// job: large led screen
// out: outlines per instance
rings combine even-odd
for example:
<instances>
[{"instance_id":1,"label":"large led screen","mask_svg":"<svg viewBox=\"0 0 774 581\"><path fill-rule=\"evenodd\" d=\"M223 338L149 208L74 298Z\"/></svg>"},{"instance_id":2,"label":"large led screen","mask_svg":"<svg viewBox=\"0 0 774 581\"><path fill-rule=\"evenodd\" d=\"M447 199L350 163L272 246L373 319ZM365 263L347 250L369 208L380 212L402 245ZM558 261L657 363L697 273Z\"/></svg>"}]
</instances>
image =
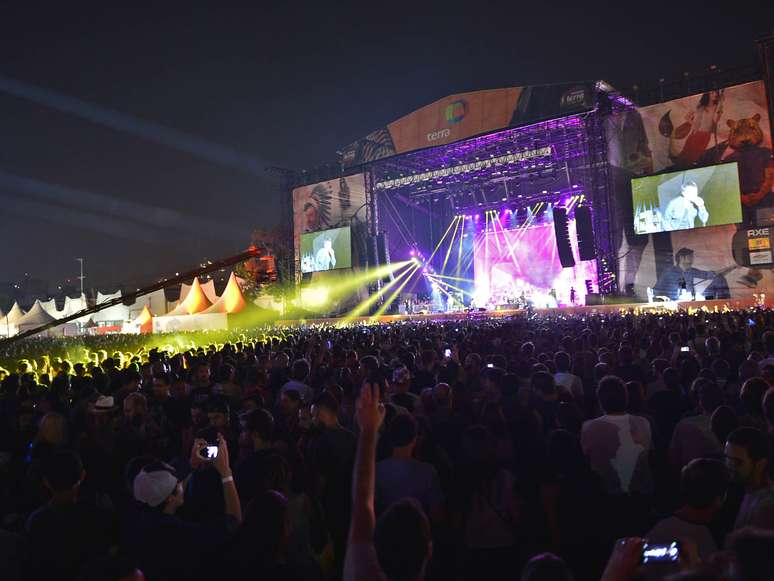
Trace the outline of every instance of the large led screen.
<instances>
[{"instance_id":1,"label":"large led screen","mask_svg":"<svg viewBox=\"0 0 774 581\"><path fill-rule=\"evenodd\" d=\"M704 227L734 224L742 221L741 195L737 162L716 165L636 178L632 179L632 192L635 234L645 234L676 231Z\"/></svg>"},{"instance_id":2,"label":"large led screen","mask_svg":"<svg viewBox=\"0 0 774 581\"><path fill-rule=\"evenodd\" d=\"M301 234L300 246L301 264L301 271L303 274L338 269L352 267L351 236L350 226Z\"/></svg>"}]
</instances>

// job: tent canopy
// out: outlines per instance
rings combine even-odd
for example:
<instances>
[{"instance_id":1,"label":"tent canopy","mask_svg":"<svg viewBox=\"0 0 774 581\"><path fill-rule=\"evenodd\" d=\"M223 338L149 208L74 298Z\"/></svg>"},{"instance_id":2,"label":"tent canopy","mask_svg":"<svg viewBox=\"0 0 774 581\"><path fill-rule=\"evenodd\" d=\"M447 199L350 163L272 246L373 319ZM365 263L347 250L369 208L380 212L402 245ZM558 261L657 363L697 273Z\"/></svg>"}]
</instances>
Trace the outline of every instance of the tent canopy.
<instances>
[{"instance_id":1,"label":"tent canopy","mask_svg":"<svg viewBox=\"0 0 774 581\"><path fill-rule=\"evenodd\" d=\"M16 322L17 326L32 326L43 325L57 320L56 318L47 313L39 300L36 300L30 310Z\"/></svg>"},{"instance_id":2,"label":"tent canopy","mask_svg":"<svg viewBox=\"0 0 774 581\"><path fill-rule=\"evenodd\" d=\"M204 283L199 283L202 291L207 298L211 303L215 303L219 299L215 288L214 280L210 279ZM189 285L184 283L181 286L180 296L179 298L180 302L184 302L188 295L193 285Z\"/></svg>"},{"instance_id":3,"label":"tent canopy","mask_svg":"<svg viewBox=\"0 0 774 581\"><path fill-rule=\"evenodd\" d=\"M174 309L167 316L174 316L199 313L209 308L212 304L205 295L197 278L195 278L191 287L184 300Z\"/></svg>"},{"instance_id":4,"label":"tent canopy","mask_svg":"<svg viewBox=\"0 0 774 581\"><path fill-rule=\"evenodd\" d=\"M6 314L7 322L10 324L16 324L25 314L23 310L19 307L18 302L14 302L14 303L10 311Z\"/></svg>"},{"instance_id":5,"label":"tent canopy","mask_svg":"<svg viewBox=\"0 0 774 581\"><path fill-rule=\"evenodd\" d=\"M217 301L210 307L204 311L205 314L214 313L222 313L231 314L239 312L245 308L246 302L244 298L238 281L234 273L232 272L226 287L223 293Z\"/></svg>"},{"instance_id":6,"label":"tent canopy","mask_svg":"<svg viewBox=\"0 0 774 581\"><path fill-rule=\"evenodd\" d=\"M125 322L129 322L129 307L120 303L92 314L92 319L96 322L114 322L118 321ZM121 298L121 292L120 290L112 294L107 294L97 293L97 305L103 304L108 301Z\"/></svg>"},{"instance_id":7,"label":"tent canopy","mask_svg":"<svg viewBox=\"0 0 774 581\"><path fill-rule=\"evenodd\" d=\"M141 326L146 324L152 320L152 314L150 310L147 305L143 307L141 312L138 316L132 323L134 325Z\"/></svg>"}]
</instances>

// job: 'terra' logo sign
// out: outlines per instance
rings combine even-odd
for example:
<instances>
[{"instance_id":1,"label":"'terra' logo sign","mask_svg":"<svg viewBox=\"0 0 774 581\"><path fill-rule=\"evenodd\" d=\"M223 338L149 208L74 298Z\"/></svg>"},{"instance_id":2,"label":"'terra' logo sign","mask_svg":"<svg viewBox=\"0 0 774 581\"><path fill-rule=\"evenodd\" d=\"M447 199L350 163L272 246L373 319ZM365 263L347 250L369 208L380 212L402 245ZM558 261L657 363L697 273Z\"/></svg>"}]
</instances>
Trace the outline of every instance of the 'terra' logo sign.
<instances>
[{"instance_id":1,"label":"'terra' logo sign","mask_svg":"<svg viewBox=\"0 0 774 581\"><path fill-rule=\"evenodd\" d=\"M451 135L451 130L447 128L437 131L427 133L427 138L428 142L431 142L447 138Z\"/></svg>"},{"instance_id":2,"label":"'terra' logo sign","mask_svg":"<svg viewBox=\"0 0 774 581\"><path fill-rule=\"evenodd\" d=\"M468 106L465 100L457 100L450 103L445 109L445 119L450 124L456 124L462 121L468 111Z\"/></svg>"},{"instance_id":3,"label":"'terra' logo sign","mask_svg":"<svg viewBox=\"0 0 774 581\"><path fill-rule=\"evenodd\" d=\"M468 111L468 103L464 100L460 99L452 102L447 105L444 110L444 117L446 122L451 125L456 125L462 121ZM445 128L427 133L426 137L428 142L432 142L445 139L451 136L451 128Z\"/></svg>"},{"instance_id":4,"label":"'terra' logo sign","mask_svg":"<svg viewBox=\"0 0 774 581\"><path fill-rule=\"evenodd\" d=\"M586 91L584 87L574 87L563 94L560 100L560 109L564 110L566 109L578 107L584 105L586 101Z\"/></svg>"}]
</instances>

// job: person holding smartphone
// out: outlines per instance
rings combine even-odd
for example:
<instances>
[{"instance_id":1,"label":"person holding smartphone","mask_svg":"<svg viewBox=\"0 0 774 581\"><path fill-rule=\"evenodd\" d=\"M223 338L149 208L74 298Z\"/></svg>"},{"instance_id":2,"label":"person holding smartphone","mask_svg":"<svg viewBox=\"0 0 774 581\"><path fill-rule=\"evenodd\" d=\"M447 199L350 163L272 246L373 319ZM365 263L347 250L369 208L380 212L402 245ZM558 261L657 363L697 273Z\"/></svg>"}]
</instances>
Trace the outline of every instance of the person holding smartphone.
<instances>
[{"instance_id":1,"label":"person holding smartphone","mask_svg":"<svg viewBox=\"0 0 774 581\"><path fill-rule=\"evenodd\" d=\"M699 558L706 561L718 549L709 526L723 505L729 484L729 473L722 461L708 458L699 458L693 460L683 467L680 477L680 490L683 501L681 506L670 516L658 522L649 532L647 536L649 543L667 544L677 540L690 540L695 543Z\"/></svg>"},{"instance_id":2,"label":"person holding smartphone","mask_svg":"<svg viewBox=\"0 0 774 581\"><path fill-rule=\"evenodd\" d=\"M122 544L148 579L196 578L215 557L214 550L229 537L225 522L218 524L198 524L185 521L177 515L184 502L184 486L175 469L169 465L161 462L152 462L144 467L133 480L133 492L139 511L126 529ZM241 522L242 512L229 461L228 445L222 435L217 436L217 452L213 458L207 441L200 439L195 441L191 451L190 462L192 470L213 469L217 471L223 487L224 515Z\"/></svg>"}]
</instances>

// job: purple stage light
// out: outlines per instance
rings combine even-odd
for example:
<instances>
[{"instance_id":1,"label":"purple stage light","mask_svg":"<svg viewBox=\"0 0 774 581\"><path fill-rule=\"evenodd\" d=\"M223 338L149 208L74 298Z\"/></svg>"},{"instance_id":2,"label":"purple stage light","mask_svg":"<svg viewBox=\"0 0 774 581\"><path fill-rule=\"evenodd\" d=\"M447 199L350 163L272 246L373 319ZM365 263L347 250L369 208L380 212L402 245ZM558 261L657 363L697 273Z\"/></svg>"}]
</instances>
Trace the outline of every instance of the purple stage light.
<instances>
[{"instance_id":1,"label":"purple stage light","mask_svg":"<svg viewBox=\"0 0 774 581\"><path fill-rule=\"evenodd\" d=\"M410 256L413 257L416 255L416 251L412 249L410 252Z\"/></svg>"},{"instance_id":2,"label":"purple stage light","mask_svg":"<svg viewBox=\"0 0 774 581\"><path fill-rule=\"evenodd\" d=\"M480 214L476 214L475 216L475 220L478 221L480 218Z\"/></svg>"}]
</instances>

